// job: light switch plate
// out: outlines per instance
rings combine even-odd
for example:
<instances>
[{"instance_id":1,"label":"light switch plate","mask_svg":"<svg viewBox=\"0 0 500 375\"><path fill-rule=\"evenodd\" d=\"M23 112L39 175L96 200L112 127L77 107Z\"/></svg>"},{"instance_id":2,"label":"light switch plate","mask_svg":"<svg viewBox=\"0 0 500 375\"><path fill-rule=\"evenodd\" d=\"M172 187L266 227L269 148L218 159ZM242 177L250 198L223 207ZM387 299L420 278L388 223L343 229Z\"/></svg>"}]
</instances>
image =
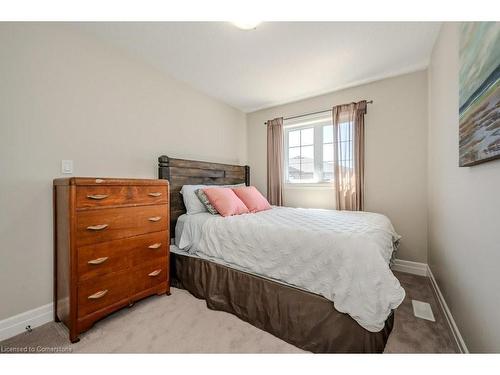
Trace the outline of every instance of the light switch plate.
<instances>
[{"instance_id":1,"label":"light switch plate","mask_svg":"<svg viewBox=\"0 0 500 375\"><path fill-rule=\"evenodd\" d=\"M73 172L73 160L62 160L61 165L61 172L64 174L72 174Z\"/></svg>"},{"instance_id":2,"label":"light switch plate","mask_svg":"<svg viewBox=\"0 0 500 375\"><path fill-rule=\"evenodd\" d=\"M433 314L432 309L429 303L424 302L416 300L412 300L413 310L415 316L419 318L424 319L435 322L435 318Z\"/></svg>"}]
</instances>

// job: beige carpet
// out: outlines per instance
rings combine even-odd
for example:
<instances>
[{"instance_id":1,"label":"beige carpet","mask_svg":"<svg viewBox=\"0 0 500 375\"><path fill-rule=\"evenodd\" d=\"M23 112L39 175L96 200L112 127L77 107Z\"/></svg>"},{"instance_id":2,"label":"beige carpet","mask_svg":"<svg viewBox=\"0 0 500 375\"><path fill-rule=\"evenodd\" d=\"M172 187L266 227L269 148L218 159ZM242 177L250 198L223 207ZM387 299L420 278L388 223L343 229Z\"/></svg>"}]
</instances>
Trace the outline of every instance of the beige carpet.
<instances>
[{"instance_id":1,"label":"beige carpet","mask_svg":"<svg viewBox=\"0 0 500 375\"><path fill-rule=\"evenodd\" d=\"M75 344L69 344L64 326L56 323L49 323L35 329L29 333L24 333L0 343L0 351L6 352L10 348L25 348L30 347L40 351L110 353L299 353L303 351L227 313L208 309L203 300L197 299L186 291L173 288L171 296L153 296L137 303L131 308L125 308L99 322L90 330L80 336L82 340ZM384 352L391 353L453 353L457 350L442 312L439 307L428 278L400 273L395 273L406 291L407 296L404 302L396 311L394 328ZM432 322L414 317L412 307L411 298L430 303L437 321Z\"/></svg>"}]
</instances>

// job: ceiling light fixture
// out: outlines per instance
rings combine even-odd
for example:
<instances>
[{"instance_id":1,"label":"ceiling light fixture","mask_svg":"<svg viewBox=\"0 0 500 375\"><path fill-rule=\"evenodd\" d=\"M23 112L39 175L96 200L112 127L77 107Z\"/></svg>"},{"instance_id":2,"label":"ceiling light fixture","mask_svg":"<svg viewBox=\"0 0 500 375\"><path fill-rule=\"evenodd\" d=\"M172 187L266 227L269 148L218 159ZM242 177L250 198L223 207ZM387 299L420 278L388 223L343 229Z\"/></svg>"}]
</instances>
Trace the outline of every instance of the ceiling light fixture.
<instances>
[{"instance_id":1,"label":"ceiling light fixture","mask_svg":"<svg viewBox=\"0 0 500 375\"><path fill-rule=\"evenodd\" d=\"M249 30L256 29L256 27L262 22L256 21L238 21L234 22L231 22L232 24L240 29L245 30Z\"/></svg>"}]
</instances>

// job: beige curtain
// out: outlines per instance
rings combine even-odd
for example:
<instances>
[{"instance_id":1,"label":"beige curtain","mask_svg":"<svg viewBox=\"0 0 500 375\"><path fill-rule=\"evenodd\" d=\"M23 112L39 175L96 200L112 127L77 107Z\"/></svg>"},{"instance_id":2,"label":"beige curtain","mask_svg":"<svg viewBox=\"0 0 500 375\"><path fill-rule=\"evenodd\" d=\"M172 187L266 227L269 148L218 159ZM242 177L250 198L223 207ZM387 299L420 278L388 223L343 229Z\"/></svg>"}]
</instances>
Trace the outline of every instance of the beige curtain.
<instances>
[{"instance_id":1,"label":"beige curtain","mask_svg":"<svg viewBox=\"0 0 500 375\"><path fill-rule=\"evenodd\" d=\"M334 182L337 210L344 210L361 211L364 207L364 116L366 113L366 101L362 101L358 103L352 103L333 107L333 111L332 115L333 121L334 147Z\"/></svg>"},{"instance_id":2,"label":"beige curtain","mask_svg":"<svg viewBox=\"0 0 500 375\"><path fill-rule=\"evenodd\" d=\"M277 118L272 120L267 121L267 195L269 203L273 205L282 206L283 202L283 133L283 118Z\"/></svg>"}]
</instances>

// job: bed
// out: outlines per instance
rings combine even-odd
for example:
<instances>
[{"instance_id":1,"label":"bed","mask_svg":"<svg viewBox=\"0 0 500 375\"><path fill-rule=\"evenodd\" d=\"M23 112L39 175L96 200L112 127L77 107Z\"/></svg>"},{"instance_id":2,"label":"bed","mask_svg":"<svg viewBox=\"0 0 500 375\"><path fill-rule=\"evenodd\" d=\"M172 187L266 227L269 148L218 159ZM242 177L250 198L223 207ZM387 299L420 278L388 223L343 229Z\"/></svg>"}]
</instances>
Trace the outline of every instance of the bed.
<instances>
[{"instance_id":1,"label":"bed","mask_svg":"<svg viewBox=\"0 0 500 375\"><path fill-rule=\"evenodd\" d=\"M228 312L302 349L317 353L378 353L383 351L393 325L395 309L404 298L404 291L388 267L398 235L389 231L392 226L383 215L323 210L306 210L275 207L271 210L228 219L208 214L185 215L185 208L180 191L183 185L213 185L250 184L250 170L248 166L242 166L178 159L161 156L159 160L159 177L170 181L171 233L176 239L171 248L172 282L174 286L186 289L196 297L205 299L209 308ZM339 233L328 238L331 228L339 228ZM388 240L385 236L391 236L391 249ZM334 240L335 246L328 245Z\"/></svg>"}]
</instances>

